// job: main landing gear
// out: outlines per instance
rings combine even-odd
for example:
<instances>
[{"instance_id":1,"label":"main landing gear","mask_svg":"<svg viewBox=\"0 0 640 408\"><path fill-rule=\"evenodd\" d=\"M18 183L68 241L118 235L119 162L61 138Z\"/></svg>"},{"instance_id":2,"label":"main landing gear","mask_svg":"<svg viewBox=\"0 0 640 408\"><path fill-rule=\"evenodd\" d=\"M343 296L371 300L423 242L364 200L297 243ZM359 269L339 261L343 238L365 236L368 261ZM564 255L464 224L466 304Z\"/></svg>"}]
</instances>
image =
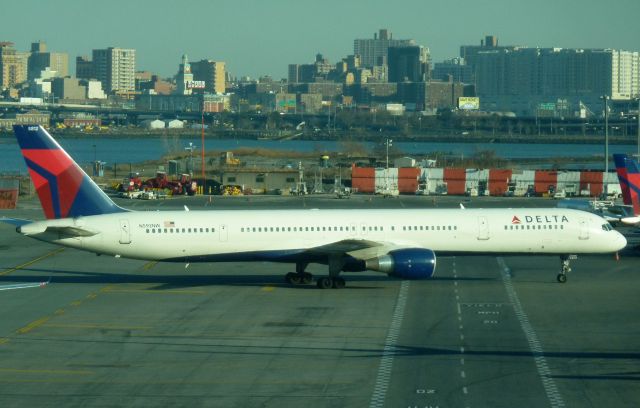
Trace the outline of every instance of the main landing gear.
<instances>
[{"instance_id":1,"label":"main landing gear","mask_svg":"<svg viewBox=\"0 0 640 408\"><path fill-rule=\"evenodd\" d=\"M311 273L305 272L305 269L308 265L308 263L296 263L296 273L290 272L285 275L285 279L287 283L295 285L302 284L307 284L311 283L313 279L313 275Z\"/></svg>"},{"instance_id":2,"label":"main landing gear","mask_svg":"<svg viewBox=\"0 0 640 408\"><path fill-rule=\"evenodd\" d=\"M565 283L567 280L567 274L572 271L571 270L570 264L570 260L574 260L577 259L577 255L562 255L561 257L560 255L561 266L561 270L559 274L557 276L557 281L560 283Z\"/></svg>"},{"instance_id":3,"label":"main landing gear","mask_svg":"<svg viewBox=\"0 0 640 408\"><path fill-rule=\"evenodd\" d=\"M329 257L329 276L318 278L316 284L319 289L340 289L345 287L346 283L344 279L339 276L339 274L342 270L344 263L341 257L333 257ZM290 272L285 275L286 282L293 285L310 284L313 279L313 274L304 271L309 263L296 263L296 272Z\"/></svg>"}]
</instances>

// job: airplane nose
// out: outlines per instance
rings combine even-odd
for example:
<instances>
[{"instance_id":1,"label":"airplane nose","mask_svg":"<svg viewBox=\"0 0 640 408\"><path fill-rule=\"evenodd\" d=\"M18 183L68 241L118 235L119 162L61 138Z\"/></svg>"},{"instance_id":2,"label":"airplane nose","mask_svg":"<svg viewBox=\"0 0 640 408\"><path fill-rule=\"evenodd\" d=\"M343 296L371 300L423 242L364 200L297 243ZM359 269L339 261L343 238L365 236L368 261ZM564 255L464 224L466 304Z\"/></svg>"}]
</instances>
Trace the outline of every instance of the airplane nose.
<instances>
[{"instance_id":1,"label":"airplane nose","mask_svg":"<svg viewBox=\"0 0 640 408\"><path fill-rule=\"evenodd\" d=\"M615 241L615 246L616 246L615 250L617 251L622 249L626 247L627 245L627 241L625 237L620 233L616 231L615 231L617 235L617 239L613 241Z\"/></svg>"}]
</instances>

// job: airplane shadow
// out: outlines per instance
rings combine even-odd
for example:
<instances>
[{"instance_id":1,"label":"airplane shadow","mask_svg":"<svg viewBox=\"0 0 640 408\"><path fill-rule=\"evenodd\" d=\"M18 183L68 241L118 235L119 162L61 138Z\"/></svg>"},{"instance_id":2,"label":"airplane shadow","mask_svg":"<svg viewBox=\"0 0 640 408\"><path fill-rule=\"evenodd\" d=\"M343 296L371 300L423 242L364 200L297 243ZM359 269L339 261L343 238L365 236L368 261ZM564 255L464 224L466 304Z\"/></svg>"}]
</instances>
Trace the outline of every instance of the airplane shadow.
<instances>
[{"instance_id":1,"label":"airplane shadow","mask_svg":"<svg viewBox=\"0 0 640 408\"><path fill-rule=\"evenodd\" d=\"M158 284L147 290L166 290L190 287L211 286L248 286L261 287L265 286L300 289L316 289L315 284L301 285L290 285L284 281L284 274L213 274L207 275L185 274L172 275L148 274L138 274L134 273L128 274L79 271L38 268L24 268L20 270L43 274L39 276L15 275L0 277L0 282L14 282L27 283L40 282L51 278L51 284ZM366 283L389 281L389 278L382 276L358 276L344 275L347 282L346 290L375 289L383 289L382 287L366 285ZM325 276L321 274L317 276Z\"/></svg>"}]
</instances>

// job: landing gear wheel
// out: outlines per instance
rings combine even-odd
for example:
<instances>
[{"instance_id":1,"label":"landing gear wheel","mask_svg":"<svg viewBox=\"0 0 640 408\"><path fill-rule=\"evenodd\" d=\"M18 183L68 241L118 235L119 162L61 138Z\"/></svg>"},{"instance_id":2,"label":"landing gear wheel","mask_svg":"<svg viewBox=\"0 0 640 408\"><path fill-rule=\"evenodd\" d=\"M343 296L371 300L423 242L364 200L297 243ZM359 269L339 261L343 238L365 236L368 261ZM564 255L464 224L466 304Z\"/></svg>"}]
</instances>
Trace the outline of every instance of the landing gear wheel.
<instances>
[{"instance_id":1,"label":"landing gear wheel","mask_svg":"<svg viewBox=\"0 0 640 408\"><path fill-rule=\"evenodd\" d=\"M309 284L311 283L313 279L313 275L310 273L304 272L302 276L301 281L304 284Z\"/></svg>"},{"instance_id":2,"label":"landing gear wheel","mask_svg":"<svg viewBox=\"0 0 640 408\"><path fill-rule=\"evenodd\" d=\"M290 272L285 275L285 279L287 283L295 285L300 284L302 280L302 278L299 274L291 272Z\"/></svg>"},{"instance_id":3,"label":"landing gear wheel","mask_svg":"<svg viewBox=\"0 0 640 408\"><path fill-rule=\"evenodd\" d=\"M329 289L333 287L333 282L331 278L327 277L322 277L317 280L317 287L321 289Z\"/></svg>"},{"instance_id":4,"label":"landing gear wheel","mask_svg":"<svg viewBox=\"0 0 640 408\"><path fill-rule=\"evenodd\" d=\"M340 289L344 288L346 284L344 279L340 277L335 277L334 279L333 277L332 287L336 289Z\"/></svg>"},{"instance_id":5,"label":"landing gear wheel","mask_svg":"<svg viewBox=\"0 0 640 408\"><path fill-rule=\"evenodd\" d=\"M557 276L557 281L560 283L565 283L567 281L567 277L566 274L560 273Z\"/></svg>"}]
</instances>

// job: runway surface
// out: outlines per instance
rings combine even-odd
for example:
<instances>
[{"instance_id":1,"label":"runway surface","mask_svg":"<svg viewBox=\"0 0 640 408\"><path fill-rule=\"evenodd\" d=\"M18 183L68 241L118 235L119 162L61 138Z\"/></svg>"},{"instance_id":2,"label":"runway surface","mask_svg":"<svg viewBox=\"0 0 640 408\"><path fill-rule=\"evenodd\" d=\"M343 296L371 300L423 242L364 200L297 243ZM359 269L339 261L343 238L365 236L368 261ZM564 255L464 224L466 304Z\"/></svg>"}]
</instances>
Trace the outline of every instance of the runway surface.
<instances>
[{"instance_id":1,"label":"runway surface","mask_svg":"<svg viewBox=\"0 0 640 408\"><path fill-rule=\"evenodd\" d=\"M342 290L318 290L315 285L292 287L284 283L283 274L293 270L292 265L261 263L193 264L189 266L117 259L49 245L16 234L10 225L0 224L0 285L52 281L42 288L0 291L0 407L97 407L441 407L637 407L640 400L640 259L634 251L624 251L619 261L610 256L581 257L572 263L573 270L566 285L554 281L560 266L558 257L439 257L435 279L424 281L402 281L374 273L344 274L348 286ZM550 200L441 197L406 197L386 199L361 196L350 199L283 197L184 198L156 202L120 201L123 206L140 209L189 209L306 208L386 208L457 207L461 199L466 207L553 206ZM42 219L37 200L22 200L17 211L0 210L0 216ZM327 273L325 266L313 265L307 269L318 277Z\"/></svg>"}]
</instances>

